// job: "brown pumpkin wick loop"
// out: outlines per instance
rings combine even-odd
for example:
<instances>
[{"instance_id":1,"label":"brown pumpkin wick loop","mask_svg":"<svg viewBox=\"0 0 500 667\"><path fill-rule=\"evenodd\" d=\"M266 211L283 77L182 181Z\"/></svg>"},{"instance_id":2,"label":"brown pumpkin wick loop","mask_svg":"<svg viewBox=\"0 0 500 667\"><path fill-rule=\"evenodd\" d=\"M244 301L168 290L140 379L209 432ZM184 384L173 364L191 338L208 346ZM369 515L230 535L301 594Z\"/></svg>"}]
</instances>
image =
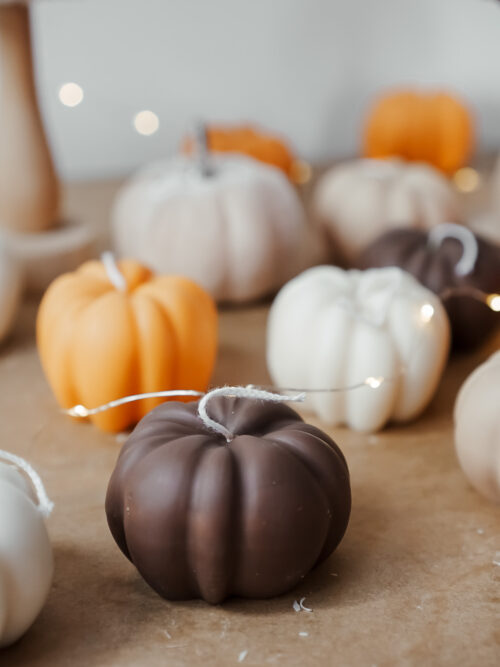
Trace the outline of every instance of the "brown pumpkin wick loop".
<instances>
[{"instance_id":1,"label":"brown pumpkin wick loop","mask_svg":"<svg viewBox=\"0 0 500 667\"><path fill-rule=\"evenodd\" d=\"M442 223L433 228L428 235L428 244L431 248L436 249L440 246L445 239L450 238L458 240L463 245L463 253L461 258L455 266L455 273L460 276L464 276L473 272L476 264L479 252L479 248L476 238L472 232L462 225L451 223Z\"/></svg>"},{"instance_id":2,"label":"brown pumpkin wick loop","mask_svg":"<svg viewBox=\"0 0 500 667\"><path fill-rule=\"evenodd\" d=\"M239 386L235 387L228 386L214 389L205 394L199 402L198 409L198 415L206 427L217 432L225 437L228 444L234 438L234 434L223 425L209 417L207 413L207 403L216 396L233 397L240 397L275 402L303 402L306 397L306 393L300 393L293 397L253 388L254 387L250 385L246 387Z\"/></svg>"},{"instance_id":3,"label":"brown pumpkin wick loop","mask_svg":"<svg viewBox=\"0 0 500 667\"><path fill-rule=\"evenodd\" d=\"M194 134L194 144L196 151L199 167L201 172L204 177L209 178L215 175L215 170L210 158L210 152L207 131L206 125L202 122L195 123Z\"/></svg>"}]
</instances>

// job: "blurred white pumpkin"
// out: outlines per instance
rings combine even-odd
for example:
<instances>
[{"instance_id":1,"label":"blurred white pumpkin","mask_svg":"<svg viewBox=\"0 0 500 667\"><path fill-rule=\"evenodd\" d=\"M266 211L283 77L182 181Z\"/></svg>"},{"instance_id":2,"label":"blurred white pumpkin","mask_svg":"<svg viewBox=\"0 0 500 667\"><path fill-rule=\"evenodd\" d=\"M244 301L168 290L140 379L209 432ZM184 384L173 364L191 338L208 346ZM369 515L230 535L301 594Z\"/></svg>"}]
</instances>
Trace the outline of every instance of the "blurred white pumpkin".
<instances>
[{"instance_id":1,"label":"blurred white pumpkin","mask_svg":"<svg viewBox=\"0 0 500 667\"><path fill-rule=\"evenodd\" d=\"M448 318L438 297L422 286L409 274L397 268L344 271L336 267L322 266L307 270L286 285L276 297L269 316L267 356L269 370L275 384L280 387L312 390L305 403L330 425L346 424L353 429L368 432L379 430L390 420L402 422L416 417L426 406L435 392L447 359L450 335ZM358 386L355 390L337 392L316 390Z\"/></svg>"},{"instance_id":2,"label":"blurred white pumpkin","mask_svg":"<svg viewBox=\"0 0 500 667\"><path fill-rule=\"evenodd\" d=\"M213 154L210 159L210 172L206 173L195 158L181 157L151 166L138 173L119 193L114 209L113 220L114 246L119 255L134 257L160 274L171 273L185 275L207 289L217 300L238 302L255 299L277 290L282 284L315 261L315 241L307 224L303 207L295 190L280 170L247 157L230 154Z\"/></svg>"},{"instance_id":3,"label":"blurred white pumpkin","mask_svg":"<svg viewBox=\"0 0 500 667\"><path fill-rule=\"evenodd\" d=\"M14 323L21 297L22 289L22 284L21 271L18 264L6 246L5 240L2 235L0 238L0 341L6 337Z\"/></svg>"},{"instance_id":4,"label":"blurred white pumpkin","mask_svg":"<svg viewBox=\"0 0 500 667\"><path fill-rule=\"evenodd\" d=\"M53 559L52 550L44 520L44 509L50 508L50 501L45 501L43 507L36 503L33 492L26 478L12 465L0 462L0 647L8 646L21 637L32 624L40 612L47 598L51 584L53 571ZM0 458L7 454L2 452Z\"/></svg>"},{"instance_id":5,"label":"blurred white pumpkin","mask_svg":"<svg viewBox=\"0 0 500 667\"><path fill-rule=\"evenodd\" d=\"M381 234L395 227L429 229L442 222L459 219L459 209L457 196L447 179L434 168L420 163L406 163L396 160L360 159L342 163L328 171L319 181L313 196L313 207L318 221L326 230L345 261L352 264L361 251Z\"/></svg>"},{"instance_id":6,"label":"blurred white pumpkin","mask_svg":"<svg viewBox=\"0 0 500 667\"><path fill-rule=\"evenodd\" d=\"M461 387L456 401L454 414L455 422L455 443L457 455L461 466L466 476L479 493L496 503L500 503L500 350L472 372Z\"/></svg>"}]
</instances>

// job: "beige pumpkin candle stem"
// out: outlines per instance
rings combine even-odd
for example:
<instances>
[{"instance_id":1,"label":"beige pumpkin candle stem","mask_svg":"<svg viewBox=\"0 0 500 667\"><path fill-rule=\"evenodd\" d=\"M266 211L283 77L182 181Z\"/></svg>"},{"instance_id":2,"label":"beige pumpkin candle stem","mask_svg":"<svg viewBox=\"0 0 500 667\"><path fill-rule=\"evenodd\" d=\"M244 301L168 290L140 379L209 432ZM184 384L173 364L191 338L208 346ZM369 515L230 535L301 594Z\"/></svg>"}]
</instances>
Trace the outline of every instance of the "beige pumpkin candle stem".
<instances>
[{"instance_id":1,"label":"beige pumpkin candle stem","mask_svg":"<svg viewBox=\"0 0 500 667\"><path fill-rule=\"evenodd\" d=\"M207 129L205 124L199 121L194 128L194 143L200 170L203 176L208 178L214 175L215 172L214 167L210 159L210 151L208 143Z\"/></svg>"},{"instance_id":2,"label":"beige pumpkin candle stem","mask_svg":"<svg viewBox=\"0 0 500 667\"><path fill-rule=\"evenodd\" d=\"M45 230L53 226L57 219L59 200L59 186L38 107L34 80L28 5L2 2L0 6L0 218L0 225L17 231L34 232Z\"/></svg>"}]
</instances>

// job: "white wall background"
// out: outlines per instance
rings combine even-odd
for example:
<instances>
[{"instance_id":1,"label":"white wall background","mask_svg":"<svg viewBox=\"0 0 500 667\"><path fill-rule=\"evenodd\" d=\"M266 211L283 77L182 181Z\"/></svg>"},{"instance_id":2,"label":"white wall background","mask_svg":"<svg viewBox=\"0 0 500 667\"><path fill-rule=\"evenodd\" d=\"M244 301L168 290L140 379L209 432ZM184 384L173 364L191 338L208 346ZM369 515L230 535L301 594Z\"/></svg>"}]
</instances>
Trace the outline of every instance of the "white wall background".
<instances>
[{"instance_id":1,"label":"white wall background","mask_svg":"<svg viewBox=\"0 0 500 667\"><path fill-rule=\"evenodd\" d=\"M302 156L315 161L356 152L359 142L359 132L368 100L381 88L407 82L451 87L469 99L478 113L482 147L500 147L500 2L490 0L40 0L33 10L38 85L45 117L60 172L66 178L96 178L122 174L151 159L173 152L191 119L201 117L226 121L253 120L286 134ZM160 131L151 137L142 137L133 130L132 117L141 109L151 109L160 116ZM77 81L85 90L85 101L73 110L62 106L56 96L61 83Z\"/></svg>"}]
</instances>

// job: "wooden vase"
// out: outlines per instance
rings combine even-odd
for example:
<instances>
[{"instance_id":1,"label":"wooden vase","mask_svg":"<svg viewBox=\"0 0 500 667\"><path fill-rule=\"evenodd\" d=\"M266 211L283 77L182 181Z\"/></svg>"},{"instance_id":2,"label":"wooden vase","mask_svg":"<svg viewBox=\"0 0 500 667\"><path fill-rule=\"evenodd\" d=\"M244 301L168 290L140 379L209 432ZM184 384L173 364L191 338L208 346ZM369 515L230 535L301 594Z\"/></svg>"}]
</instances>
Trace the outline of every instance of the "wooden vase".
<instances>
[{"instance_id":1,"label":"wooden vase","mask_svg":"<svg viewBox=\"0 0 500 667\"><path fill-rule=\"evenodd\" d=\"M34 80L28 7L20 4L0 5L0 227L22 232L40 232L52 227L58 222L59 185L38 106Z\"/></svg>"}]
</instances>

